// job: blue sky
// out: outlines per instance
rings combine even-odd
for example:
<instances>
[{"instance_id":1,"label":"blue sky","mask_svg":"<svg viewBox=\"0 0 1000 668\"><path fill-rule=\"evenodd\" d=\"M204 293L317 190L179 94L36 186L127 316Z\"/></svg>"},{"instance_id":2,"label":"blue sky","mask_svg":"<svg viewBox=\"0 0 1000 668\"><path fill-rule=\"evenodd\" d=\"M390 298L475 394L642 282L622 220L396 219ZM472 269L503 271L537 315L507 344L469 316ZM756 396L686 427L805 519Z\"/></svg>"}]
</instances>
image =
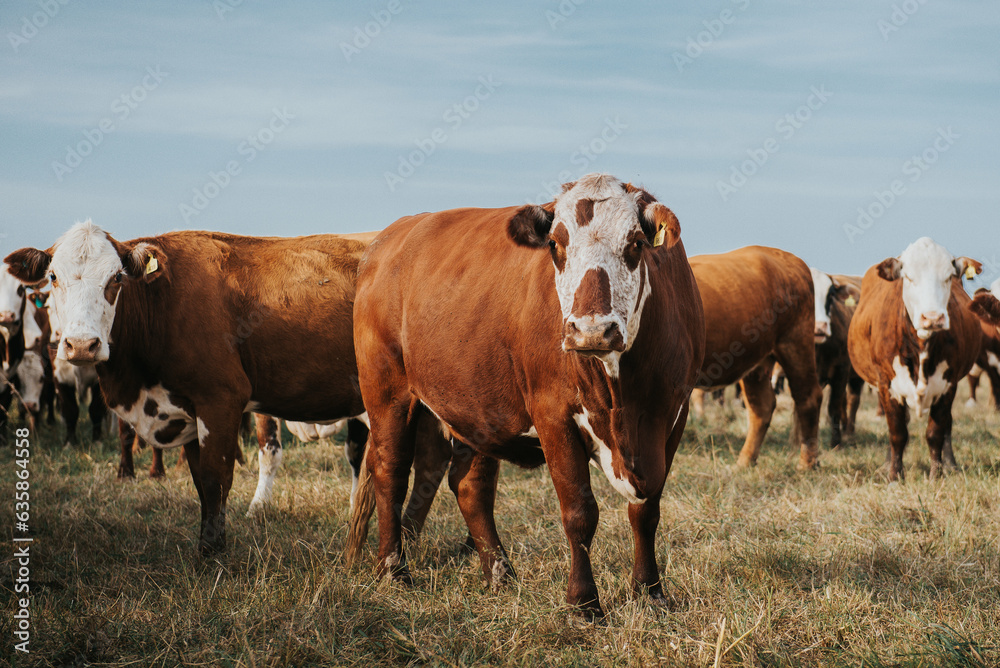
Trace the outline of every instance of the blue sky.
<instances>
[{"instance_id":1,"label":"blue sky","mask_svg":"<svg viewBox=\"0 0 1000 668\"><path fill-rule=\"evenodd\" d=\"M1000 277L1000 190L995 186L1000 152L1000 3L950 0L878 0L811 3L735 0L613 3L596 0L486 3L391 1L266 3L234 0L164 3L4 2L0 17L0 252L28 245L46 247L75 221L90 217L121 240L184 228L281 235L380 229L405 214L463 206L506 206L546 198L546 189L587 172L603 171L645 186L677 213L689 254L720 252L755 243L783 247L828 272L858 273L927 234L954 252L987 261L986 283Z\"/></svg>"}]
</instances>

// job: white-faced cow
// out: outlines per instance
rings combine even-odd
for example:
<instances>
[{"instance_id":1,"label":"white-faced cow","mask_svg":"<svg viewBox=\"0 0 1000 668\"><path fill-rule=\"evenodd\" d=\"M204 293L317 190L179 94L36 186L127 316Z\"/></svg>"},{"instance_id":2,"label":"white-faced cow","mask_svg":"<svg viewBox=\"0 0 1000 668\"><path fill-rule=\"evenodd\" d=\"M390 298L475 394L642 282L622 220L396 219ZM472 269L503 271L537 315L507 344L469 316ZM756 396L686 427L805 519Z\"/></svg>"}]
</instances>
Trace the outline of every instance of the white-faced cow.
<instances>
[{"instance_id":1,"label":"white-faced cow","mask_svg":"<svg viewBox=\"0 0 1000 668\"><path fill-rule=\"evenodd\" d=\"M813 277L816 311L815 343L817 371L821 388L829 386L828 414L830 426L830 448L839 447L843 435L853 436L856 415L864 382L852 367L847 348L847 340L850 323L861 296L860 279L856 283L844 277L829 274L810 267Z\"/></svg>"},{"instance_id":2,"label":"white-faced cow","mask_svg":"<svg viewBox=\"0 0 1000 668\"><path fill-rule=\"evenodd\" d=\"M26 287L5 272L0 272L0 335L3 339L0 355L0 444L6 443L8 414L13 398L14 388L12 384L17 382L17 372L24 355L24 345L23 322L26 299Z\"/></svg>"},{"instance_id":3,"label":"white-faced cow","mask_svg":"<svg viewBox=\"0 0 1000 668\"><path fill-rule=\"evenodd\" d=\"M242 417L247 409L302 421L324 421L363 414L353 350L352 306L357 265L366 241L326 235L292 238L258 238L187 230L122 243L88 221L75 225L46 251L24 248L7 256L11 274L30 284L47 277L52 283L51 299L63 322L57 357L82 367L95 366L108 406L150 444L163 448L183 446L202 507L199 549L204 555L222 549L226 544L225 518ZM275 452L260 451L261 474L277 467Z\"/></svg>"},{"instance_id":4,"label":"white-faced cow","mask_svg":"<svg viewBox=\"0 0 1000 668\"><path fill-rule=\"evenodd\" d=\"M598 507L590 486L588 462L594 461L628 503L635 544L634 585L659 600L663 597L654 548L661 492L687 418L687 400L703 355L704 327L701 304L673 213L645 191L607 175L592 174L566 185L553 204L492 209L459 209L402 218L385 230L372 244L360 268L355 309L355 339L361 388L372 429L365 463L372 476L379 526L378 570L404 581L411 580L401 543L401 508L414 451L414 419L428 410L441 419L457 443L448 478L480 555L483 573L492 584L514 575L492 517L500 458L528 467L547 463L558 496L572 556L567 601L590 615L602 614L588 551L598 524Z\"/></svg>"},{"instance_id":5,"label":"white-faced cow","mask_svg":"<svg viewBox=\"0 0 1000 668\"><path fill-rule=\"evenodd\" d=\"M962 285L961 276L967 272L981 272L981 264L966 257L954 257L943 247L925 236L908 246L898 258L889 258L870 268L863 277L862 296L849 330L849 354L854 367L865 381L877 387L881 407L887 420L890 437L888 476L891 481L904 477L903 453L908 440L908 409L912 409L918 418L930 413L926 434L931 459L931 475L937 475L944 465L955 467L951 441L952 418L951 410L959 380L967 375L979 353L982 333L979 324L969 310L970 300Z\"/></svg>"},{"instance_id":6,"label":"white-faced cow","mask_svg":"<svg viewBox=\"0 0 1000 668\"><path fill-rule=\"evenodd\" d=\"M48 350L50 335L48 311L44 303L47 294L32 293L26 301L23 323L23 331L25 351L17 372L20 388L20 397L33 427L37 425L42 409L48 407L50 422L54 421L52 403L53 403L52 368Z\"/></svg>"},{"instance_id":7,"label":"white-faced cow","mask_svg":"<svg viewBox=\"0 0 1000 668\"><path fill-rule=\"evenodd\" d=\"M814 342L815 321L813 284L809 269L801 259L782 250L752 245L723 254L694 256L690 260L703 302L706 326L706 345L703 365L696 379L697 387L711 391L739 381L747 408L748 433L737 462L739 466L755 465L776 404L774 389L770 383L775 359L784 369L795 405L795 422L800 444L799 469L810 469L816 465L818 454L817 438L819 413L822 394L818 383Z\"/></svg>"}]
</instances>

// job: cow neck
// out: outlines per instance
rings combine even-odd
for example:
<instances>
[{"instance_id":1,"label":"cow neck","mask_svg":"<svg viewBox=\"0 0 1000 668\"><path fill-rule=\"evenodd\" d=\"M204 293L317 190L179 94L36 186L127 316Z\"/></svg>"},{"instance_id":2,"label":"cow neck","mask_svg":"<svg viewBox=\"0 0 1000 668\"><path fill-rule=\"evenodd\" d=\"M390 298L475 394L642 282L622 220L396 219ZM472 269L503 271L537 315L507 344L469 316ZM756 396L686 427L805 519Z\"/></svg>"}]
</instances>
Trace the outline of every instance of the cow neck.
<instances>
[{"instance_id":1,"label":"cow neck","mask_svg":"<svg viewBox=\"0 0 1000 668\"><path fill-rule=\"evenodd\" d=\"M170 325L162 321L156 324L155 313L166 313L163 309L156 308L160 289L140 281L133 281L123 287L119 293L111 335L109 360L97 365L96 369L105 394L112 405L123 405L127 408L138 398L140 390L157 384L161 358L163 335L156 336L157 327L161 330Z\"/></svg>"},{"instance_id":2,"label":"cow neck","mask_svg":"<svg viewBox=\"0 0 1000 668\"><path fill-rule=\"evenodd\" d=\"M947 344L950 338L949 330L935 332L925 340L921 340L917 334L917 330L914 328L904 305L901 304L897 338L900 343L899 350L900 362L908 368L913 377L917 377L921 371L917 367L922 358L931 357L932 352Z\"/></svg>"},{"instance_id":3,"label":"cow neck","mask_svg":"<svg viewBox=\"0 0 1000 668\"><path fill-rule=\"evenodd\" d=\"M19 326L13 333L5 327L0 327L3 336L5 341L4 348L3 368L6 371L17 365L23 357L25 349L25 345L23 333L23 327Z\"/></svg>"}]
</instances>

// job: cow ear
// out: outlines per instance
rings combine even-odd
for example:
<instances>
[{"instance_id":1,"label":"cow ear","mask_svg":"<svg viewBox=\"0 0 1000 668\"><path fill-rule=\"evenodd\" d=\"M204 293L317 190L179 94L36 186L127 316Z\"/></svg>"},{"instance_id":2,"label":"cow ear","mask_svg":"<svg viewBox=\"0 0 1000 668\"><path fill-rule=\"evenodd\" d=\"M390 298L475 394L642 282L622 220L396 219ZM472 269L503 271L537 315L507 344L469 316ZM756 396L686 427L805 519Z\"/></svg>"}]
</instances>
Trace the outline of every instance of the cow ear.
<instances>
[{"instance_id":1,"label":"cow ear","mask_svg":"<svg viewBox=\"0 0 1000 668\"><path fill-rule=\"evenodd\" d=\"M550 208L536 205L526 205L519 208L508 222L507 229L508 235L514 243L521 246L537 248L545 245L554 217L554 212Z\"/></svg>"},{"instance_id":2,"label":"cow ear","mask_svg":"<svg viewBox=\"0 0 1000 668\"><path fill-rule=\"evenodd\" d=\"M667 248L674 246L680 238L680 228L679 221L671 210L661 203L655 201L644 207L642 215L649 228L648 232L644 227L650 242L654 247L663 245Z\"/></svg>"},{"instance_id":3,"label":"cow ear","mask_svg":"<svg viewBox=\"0 0 1000 668\"><path fill-rule=\"evenodd\" d=\"M955 259L953 263L956 271L956 276L960 277L964 274L967 279L971 281L974 276L982 273L983 268L981 263L968 257L963 256Z\"/></svg>"},{"instance_id":4,"label":"cow ear","mask_svg":"<svg viewBox=\"0 0 1000 668\"><path fill-rule=\"evenodd\" d=\"M860 299L860 290L854 285L847 283L838 283L834 282L835 297L849 306L855 306Z\"/></svg>"},{"instance_id":5,"label":"cow ear","mask_svg":"<svg viewBox=\"0 0 1000 668\"><path fill-rule=\"evenodd\" d=\"M877 265L877 270L880 277L887 281L894 281L900 279L902 263L896 258L887 258Z\"/></svg>"},{"instance_id":6,"label":"cow ear","mask_svg":"<svg viewBox=\"0 0 1000 668\"><path fill-rule=\"evenodd\" d=\"M983 293L977 293L968 306L969 310L975 314L986 323L996 326L1000 326L1000 301L992 293L987 292Z\"/></svg>"},{"instance_id":7,"label":"cow ear","mask_svg":"<svg viewBox=\"0 0 1000 668\"><path fill-rule=\"evenodd\" d=\"M131 278L142 280L148 283L163 277L169 280L167 259L161 248L144 242L131 247L122 245L120 258L125 271Z\"/></svg>"},{"instance_id":8,"label":"cow ear","mask_svg":"<svg viewBox=\"0 0 1000 668\"><path fill-rule=\"evenodd\" d=\"M30 284L37 283L43 279L52 259L51 250L43 251L32 248L22 248L11 253L5 258L8 272L23 283Z\"/></svg>"}]
</instances>

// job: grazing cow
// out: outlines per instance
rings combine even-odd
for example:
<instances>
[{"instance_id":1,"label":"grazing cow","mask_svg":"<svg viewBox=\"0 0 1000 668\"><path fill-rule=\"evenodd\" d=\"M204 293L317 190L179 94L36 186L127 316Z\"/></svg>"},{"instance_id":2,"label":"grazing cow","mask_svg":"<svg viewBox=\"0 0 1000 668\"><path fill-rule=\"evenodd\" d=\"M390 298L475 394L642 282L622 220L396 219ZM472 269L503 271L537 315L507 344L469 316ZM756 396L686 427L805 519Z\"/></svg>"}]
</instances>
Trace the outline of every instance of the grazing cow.
<instances>
[{"instance_id":1,"label":"grazing cow","mask_svg":"<svg viewBox=\"0 0 1000 668\"><path fill-rule=\"evenodd\" d=\"M77 429L81 405L89 394L88 414L91 420L91 439L97 441L102 437L108 417L108 410L99 384L97 371L93 365L88 366L76 365L57 355L63 333L63 325L59 310L51 303L48 312L51 334L48 351L56 390L59 400L60 412L66 428L66 446L70 447L78 444ZM122 477L121 468L118 477Z\"/></svg>"},{"instance_id":2,"label":"grazing cow","mask_svg":"<svg viewBox=\"0 0 1000 668\"><path fill-rule=\"evenodd\" d=\"M808 266L794 255L774 248L752 246L722 254L694 256L689 259L702 297L707 331L704 364L696 379L697 387L708 390L739 382L748 414L748 434L738 459L739 466L750 466L755 464L776 404L775 394L771 384L774 359L784 368L795 405L795 419L800 441L799 469L815 467L818 455L817 438L821 393L816 372L814 298L812 278Z\"/></svg>"},{"instance_id":3,"label":"grazing cow","mask_svg":"<svg viewBox=\"0 0 1000 668\"><path fill-rule=\"evenodd\" d=\"M853 283L810 267L813 277L816 311L815 341L817 370L821 387L830 386L830 396L828 402L828 415L831 429L829 446L834 449L841 444L843 434L853 436L857 411L864 382L852 368L847 348L847 338L851 320L861 295L860 288Z\"/></svg>"},{"instance_id":4,"label":"grazing cow","mask_svg":"<svg viewBox=\"0 0 1000 668\"><path fill-rule=\"evenodd\" d=\"M0 334L3 338L3 345L0 351L0 422L0 445L6 442L6 427L8 420L8 412L13 399L14 387L17 377L17 371L24 354L23 318L26 305L26 287L5 272L0 271Z\"/></svg>"},{"instance_id":5,"label":"grazing cow","mask_svg":"<svg viewBox=\"0 0 1000 668\"><path fill-rule=\"evenodd\" d=\"M514 574L492 517L500 458L526 467L547 463L558 496L572 556L567 601L588 615L603 615L591 567L590 546L598 524L598 507L591 488L588 461L597 462L615 489L628 500L635 547L634 586L661 601L663 596L654 550L661 492L687 418L687 400L703 355L704 323L701 304L673 213L645 191L606 175L591 174L565 186L553 204L495 209L460 209L401 218L372 243L360 268L355 309L355 341L361 387L372 428L366 460L377 504L379 535L377 569L405 582L411 581L401 541L401 508L414 451L413 434L416 417L429 411L442 420L457 443L448 478L479 553L484 576L494 585Z\"/></svg>"},{"instance_id":6,"label":"grazing cow","mask_svg":"<svg viewBox=\"0 0 1000 668\"><path fill-rule=\"evenodd\" d=\"M919 418L929 412L926 438L930 452L932 477L940 474L943 465L956 466L951 444L951 409L959 380L969 372L979 352L982 334L978 322L968 309L970 300L962 285L961 276L967 272L981 272L981 264L966 257L955 258L943 247L925 236L908 246L898 258L889 258L870 268L863 277L862 298L850 327L848 345L852 364L865 381L877 387L880 403L887 421L890 437L888 476L890 480L903 479L902 457L908 438L908 407Z\"/></svg>"},{"instance_id":7,"label":"grazing cow","mask_svg":"<svg viewBox=\"0 0 1000 668\"><path fill-rule=\"evenodd\" d=\"M56 357L81 367L95 367L108 405L149 444L164 448L183 446L202 507L199 552L209 555L226 547L226 504L238 448L238 432L245 409L303 421L324 421L363 414L364 410L356 381L351 308L358 261L367 243L326 234L295 238L259 238L185 230L121 243L89 221L74 226L47 251L23 248L8 255L9 270L22 281L33 283L47 276L52 283L51 298L64 323ZM259 454L261 475L274 476L281 450L266 449Z\"/></svg>"}]
</instances>

